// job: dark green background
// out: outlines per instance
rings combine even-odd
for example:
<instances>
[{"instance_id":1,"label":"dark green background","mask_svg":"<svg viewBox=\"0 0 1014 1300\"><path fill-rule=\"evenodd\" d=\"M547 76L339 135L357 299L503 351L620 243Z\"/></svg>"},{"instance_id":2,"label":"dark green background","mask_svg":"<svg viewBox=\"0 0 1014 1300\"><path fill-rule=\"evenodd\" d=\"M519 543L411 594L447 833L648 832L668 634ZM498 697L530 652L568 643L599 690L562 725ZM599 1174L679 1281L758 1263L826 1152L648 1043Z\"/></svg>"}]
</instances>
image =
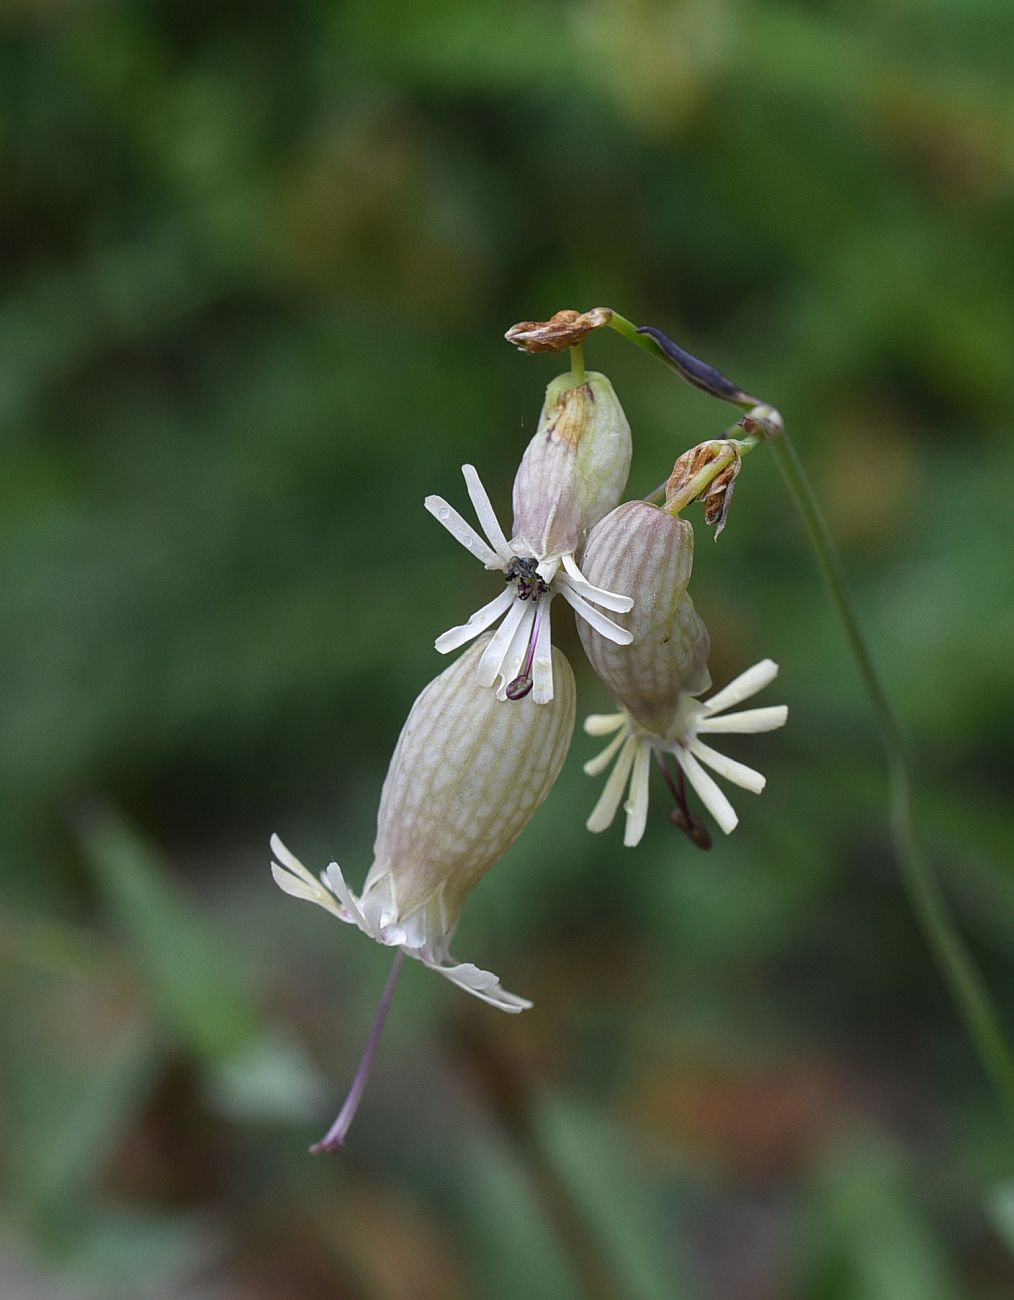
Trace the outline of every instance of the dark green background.
<instances>
[{"instance_id":1,"label":"dark green background","mask_svg":"<svg viewBox=\"0 0 1014 1300\"><path fill-rule=\"evenodd\" d=\"M578 734L563 776L530 832L471 897L455 947L537 1004L525 1017L502 1017L415 966L405 972L367 1102L340 1158L306 1156L349 1080L386 972L387 954L273 888L266 866L272 829L315 868L335 856L356 884L367 870L384 765L412 699L442 665L431 640L491 596L488 577L421 509L429 491L465 506L459 464L474 461L504 515L513 471L558 362L518 355L500 337L513 321L602 304L665 330L780 408L826 504L882 671L923 759L919 818L963 926L1002 1006L1012 994L1012 614L1014 29L1008 0L684 0L367 0L232 4L11 0L0 19L0 421L6 445L0 491L1 1073L0 1291L14 1300L469 1300L576 1299L583 1267L635 1300L1002 1300L1013 1288L1003 1120L914 925L888 845L879 741L787 496L763 449L746 462L729 528L716 547L701 530L693 594L712 631L716 683L769 654L783 671L759 703L789 703L788 728L726 746L770 777L762 799L739 793L740 829L702 855L668 827L661 797L640 849L583 830L599 786L579 770L598 744ZM588 363L610 374L635 429L632 495L650 490L682 451L735 418L614 335L590 340ZM560 605L557 632L578 670L581 714L607 707Z\"/></svg>"}]
</instances>

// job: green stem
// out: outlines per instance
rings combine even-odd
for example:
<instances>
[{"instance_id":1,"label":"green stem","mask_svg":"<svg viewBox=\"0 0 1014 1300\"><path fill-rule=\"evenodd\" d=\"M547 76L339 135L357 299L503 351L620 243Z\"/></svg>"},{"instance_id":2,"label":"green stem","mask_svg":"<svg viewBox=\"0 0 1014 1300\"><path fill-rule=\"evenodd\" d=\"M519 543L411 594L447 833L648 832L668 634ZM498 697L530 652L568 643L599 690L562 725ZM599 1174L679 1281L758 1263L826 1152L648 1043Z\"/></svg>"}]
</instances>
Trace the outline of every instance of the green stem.
<instances>
[{"instance_id":1,"label":"green stem","mask_svg":"<svg viewBox=\"0 0 1014 1300\"><path fill-rule=\"evenodd\" d=\"M576 384L582 384L586 382L586 371L584 358L583 343L578 343L570 347L571 363L571 372L574 378Z\"/></svg>"},{"instance_id":2,"label":"green stem","mask_svg":"<svg viewBox=\"0 0 1014 1300\"><path fill-rule=\"evenodd\" d=\"M890 797L890 831L909 901L933 958L957 1006L983 1066L1014 1123L1014 1063L998 1011L955 922L920 839L914 813L912 772L903 733L875 668L852 605L841 560L808 477L774 409L768 407L761 423L769 446L803 522L828 591L878 723L886 756ZM650 335L640 334L631 322L613 312L609 326L685 379L689 378ZM729 399L755 417L765 411L747 400Z\"/></svg>"},{"instance_id":3,"label":"green stem","mask_svg":"<svg viewBox=\"0 0 1014 1300\"><path fill-rule=\"evenodd\" d=\"M1014 1121L1014 1064L999 1016L987 988L957 928L944 895L922 845L914 816L911 765L901 728L877 674L851 602L843 566L811 484L789 438L783 434L768 443L803 522L829 594L879 724L888 767L892 841L901 865L909 900L941 975L948 985L983 1064Z\"/></svg>"}]
</instances>

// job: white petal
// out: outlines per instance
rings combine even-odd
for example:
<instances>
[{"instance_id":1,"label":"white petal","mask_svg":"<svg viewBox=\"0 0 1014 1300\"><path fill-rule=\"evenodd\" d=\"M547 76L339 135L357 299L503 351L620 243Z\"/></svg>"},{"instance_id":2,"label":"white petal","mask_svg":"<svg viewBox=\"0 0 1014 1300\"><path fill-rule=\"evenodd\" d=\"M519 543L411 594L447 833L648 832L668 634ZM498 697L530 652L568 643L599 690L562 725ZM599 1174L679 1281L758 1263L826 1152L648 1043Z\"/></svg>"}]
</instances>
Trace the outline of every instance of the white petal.
<instances>
[{"instance_id":1,"label":"white petal","mask_svg":"<svg viewBox=\"0 0 1014 1300\"><path fill-rule=\"evenodd\" d=\"M778 665L769 659L765 659L744 672L702 705L705 711L710 714L719 712L731 707L754 695L772 682L778 674Z\"/></svg>"},{"instance_id":2,"label":"white petal","mask_svg":"<svg viewBox=\"0 0 1014 1300\"><path fill-rule=\"evenodd\" d=\"M698 761L685 749L679 748L674 752L677 760L684 771L693 788L723 831L728 835L738 823L738 817L728 800L716 783L705 771Z\"/></svg>"},{"instance_id":3,"label":"white petal","mask_svg":"<svg viewBox=\"0 0 1014 1300\"><path fill-rule=\"evenodd\" d=\"M649 784L651 749L648 743L643 740L639 743L634 762L630 783L630 793L625 808L627 814L624 835L624 845L628 847L636 846L643 837L646 824L649 801Z\"/></svg>"},{"instance_id":4,"label":"white petal","mask_svg":"<svg viewBox=\"0 0 1014 1300\"><path fill-rule=\"evenodd\" d=\"M492 686L501 670L501 667L522 620L529 622L534 615L533 606L516 599L485 649L479 662L476 678L482 686Z\"/></svg>"},{"instance_id":5,"label":"white petal","mask_svg":"<svg viewBox=\"0 0 1014 1300\"><path fill-rule=\"evenodd\" d=\"M504 558L509 552L509 546L488 496L476 470L471 464L462 465L462 470L469 496L479 522L494 551Z\"/></svg>"},{"instance_id":6,"label":"white petal","mask_svg":"<svg viewBox=\"0 0 1014 1300\"><path fill-rule=\"evenodd\" d=\"M287 848L276 833L272 833L270 840L271 851L283 866L290 872L312 885L317 884L316 879L301 862Z\"/></svg>"},{"instance_id":7,"label":"white petal","mask_svg":"<svg viewBox=\"0 0 1014 1300\"><path fill-rule=\"evenodd\" d=\"M747 766L719 753L698 740L691 740L688 747L695 756L719 775L731 781L735 784L754 793L761 793L767 781L762 774Z\"/></svg>"},{"instance_id":8,"label":"white petal","mask_svg":"<svg viewBox=\"0 0 1014 1300\"><path fill-rule=\"evenodd\" d=\"M570 586L561 584L560 591L564 598L589 625L609 640L620 645L628 645L634 640L631 632L618 626L597 610Z\"/></svg>"},{"instance_id":9,"label":"white petal","mask_svg":"<svg viewBox=\"0 0 1014 1300\"><path fill-rule=\"evenodd\" d=\"M432 495L425 498L424 504L426 509L468 550L489 568L501 568L501 562L498 556L457 511L441 497Z\"/></svg>"},{"instance_id":10,"label":"white petal","mask_svg":"<svg viewBox=\"0 0 1014 1300\"><path fill-rule=\"evenodd\" d=\"M502 659L498 670L500 678L497 688L497 698L502 701L507 701L506 687L519 674L528 647L531 624L523 618L518 624L510 644Z\"/></svg>"},{"instance_id":11,"label":"white petal","mask_svg":"<svg viewBox=\"0 0 1014 1300\"><path fill-rule=\"evenodd\" d=\"M583 765L583 770L586 775L594 777L604 771L615 754L628 736L621 730L605 748L596 756Z\"/></svg>"},{"instance_id":12,"label":"white petal","mask_svg":"<svg viewBox=\"0 0 1014 1300\"><path fill-rule=\"evenodd\" d=\"M788 708L784 705L743 711L716 717L705 716L699 719L695 727L696 733L730 733L743 734L767 732L784 726L787 720Z\"/></svg>"},{"instance_id":13,"label":"white petal","mask_svg":"<svg viewBox=\"0 0 1014 1300\"><path fill-rule=\"evenodd\" d=\"M497 1008L509 1013L517 1013L531 1008L533 1003L503 989L497 976L470 963L460 963L450 966L442 966L422 959L427 965L469 993ZM409 955L420 957L418 951L408 950Z\"/></svg>"},{"instance_id":14,"label":"white petal","mask_svg":"<svg viewBox=\"0 0 1014 1300\"><path fill-rule=\"evenodd\" d=\"M338 903L332 894L316 881L309 884L272 861L271 866L272 876L279 888L292 897L314 903L342 919L346 919Z\"/></svg>"},{"instance_id":15,"label":"white petal","mask_svg":"<svg viewBox=\"0 0 1014 1300\"><path fill-rule=\"evenodd\" d=\"M533 698L535 703L542 704L550 702L553 698L553 680L550 607L552 598L543 596L538 604L541 621L536 643L532 670L533 680Z\"/></svg>"},{"instance_id":16,"label":"white petal","mask_svg":"<svg viewBox=\"0 0 1014 1300\"><path fill-rule=\"evenodd\" d=\"M610 826L616 814L633 764L638 742L634 737L628 735L597 803L586 823L587 829L596 833L603 831Z\"/></svg>"},{"instance_id":17,"label":"white petal","mask_svg":"<svg viewBox=\"0 0 1014 1300\"><path fill-rule=\"evenodd\" d=\"M581 595L606 609L621 613L628 612L634 607L632 598L607 591L590 583L583 575L570 554L563 554L562 561L566 576L560 579L560 585L569 585Z\"/></svg>"},{"instance_id":18,"label":"white petal","mask_svg":"<svg viewBox=\"0 0 1014 1300\"><path fill-rule=\"evenodd\" d=\"M614 714L604 715L590 715L584 720L583 728L587 735L598 736L610 734L623 726L627 715L622 711Z\"/></svg>"},{"instance_id":19,"label":"white petal","mask_svg":"<svg viewBox=\"0 0 1014 1300\"><path fill-rule=\"evenodd\" d=\"M364 933L370 937L376 939L376 933L366 918L357 898L352 893L345 881L340 868L337 863L331 862L328 867L326 874L329 885L347 913L350 920Z\"/></svg>"},{"instance_id":20,"label":"white petal","mask_svg":"<svg viewBox=\"0 0 1014 1300\"><path fill-rule=\"evenodd\" d=\"M449 629L435 640L435 648L441 653L447 653L456 649L468 642L492 625L509 607L516 595L513 587L507 587L493 600L473 613L465 624Z\"/></svg>"}]
</instances>

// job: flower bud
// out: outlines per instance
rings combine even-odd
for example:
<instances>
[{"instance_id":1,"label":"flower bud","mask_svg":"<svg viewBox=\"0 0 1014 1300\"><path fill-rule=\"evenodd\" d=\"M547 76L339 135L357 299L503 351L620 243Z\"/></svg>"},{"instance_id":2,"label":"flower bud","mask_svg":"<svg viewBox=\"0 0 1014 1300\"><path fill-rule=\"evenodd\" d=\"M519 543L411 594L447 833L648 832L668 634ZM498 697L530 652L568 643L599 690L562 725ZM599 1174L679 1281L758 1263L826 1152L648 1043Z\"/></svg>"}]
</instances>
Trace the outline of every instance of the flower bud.
<instances>
[{"instance_id":1,"label":"flower bud","mask_svg":"<svg viewBox=\"0 0 1014 1300\"><path fill-rule=\"evenodd\" d=\"M511 545L539 559L577 550L589 529L620 501L628 477L631 454L630 427L608 378L590 371L582 382L570 371L550 382L536 432L525 452L513 485L514 537Z\"/></svg>"},{"instance_id":2,"label":"flower bud","mask_svg":"<svg viewBox=\"0 0 1014 1300\"><path fill-rule=\"evenodd\" d=\"M589 582L626 593L634 599L631 611L614 615L615 621L633 635L630 645L617 645L583 622L577 625L582 643L595 672L639 724L657 735L666 736L675 715L681 691L696 696L711 685L707 667L710 637L687 592L693 564L694 536L691 525L646 502L636 500L619 506L598 523L589 536L582 559L582 570Z\"/></svg>"}]
</instances>

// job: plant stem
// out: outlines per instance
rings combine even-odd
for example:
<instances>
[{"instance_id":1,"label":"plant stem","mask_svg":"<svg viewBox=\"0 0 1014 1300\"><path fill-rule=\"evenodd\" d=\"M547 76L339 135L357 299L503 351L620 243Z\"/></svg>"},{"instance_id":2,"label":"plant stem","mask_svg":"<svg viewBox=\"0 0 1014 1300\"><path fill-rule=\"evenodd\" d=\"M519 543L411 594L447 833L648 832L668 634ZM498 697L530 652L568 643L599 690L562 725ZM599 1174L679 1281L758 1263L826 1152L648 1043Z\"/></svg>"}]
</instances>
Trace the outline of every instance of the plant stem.
<instances>
[{"instance_id":1,"label":"plant stem","mask_svg":"<svg viewBox=\"0 0 1014 1300\"><path fill-rule=\"evenodd\" d=\"M769 446L804 525L822 575L879 726L886 757L890 797L890 833L909 901L933 958L955 1002L982 1063L1014 1124L1014 1063L1001 1020L991 996L958 929L920 839L914 815L912 770L902 730L875 668L851 602L844 569L813 488L774 408L763 408L724 377L685 352L656 330L647 335L614 311L609 327L665 364L686 381L747 411L749 417L759 417ZM657 340L664 339L669 351Z\"/></svg>"},{"instance_id":2,"label":"plant stem","mask_svg":"<svg viewBox=\"0 0 1014 1300\"><path fill-rule=\"evenodd\" d=\"M583 344L578 342L570 347L571 363L571 371L576 384L582 384L586 382L586 370L585 366Z\"/></svg>"},{"instance_id":3,"label":"plant stem","mask_svg":"<svg viewBox=\"0 0 1014 1300\"><path fill-rule=\"evenodd\" d=\"M942 890L921 843L914 817L911 766L903 733L874 666L851 602L843 567L812 486L789 438L783 434L769 441L771 451L804 524L826 586L878 722L886 756L890 788L891 836L911 905L937 965L952 994L982 1062L1014 1122L1014 1065L998 1013L988 990L956 926Z\"/></svg>"}]
</instances>

